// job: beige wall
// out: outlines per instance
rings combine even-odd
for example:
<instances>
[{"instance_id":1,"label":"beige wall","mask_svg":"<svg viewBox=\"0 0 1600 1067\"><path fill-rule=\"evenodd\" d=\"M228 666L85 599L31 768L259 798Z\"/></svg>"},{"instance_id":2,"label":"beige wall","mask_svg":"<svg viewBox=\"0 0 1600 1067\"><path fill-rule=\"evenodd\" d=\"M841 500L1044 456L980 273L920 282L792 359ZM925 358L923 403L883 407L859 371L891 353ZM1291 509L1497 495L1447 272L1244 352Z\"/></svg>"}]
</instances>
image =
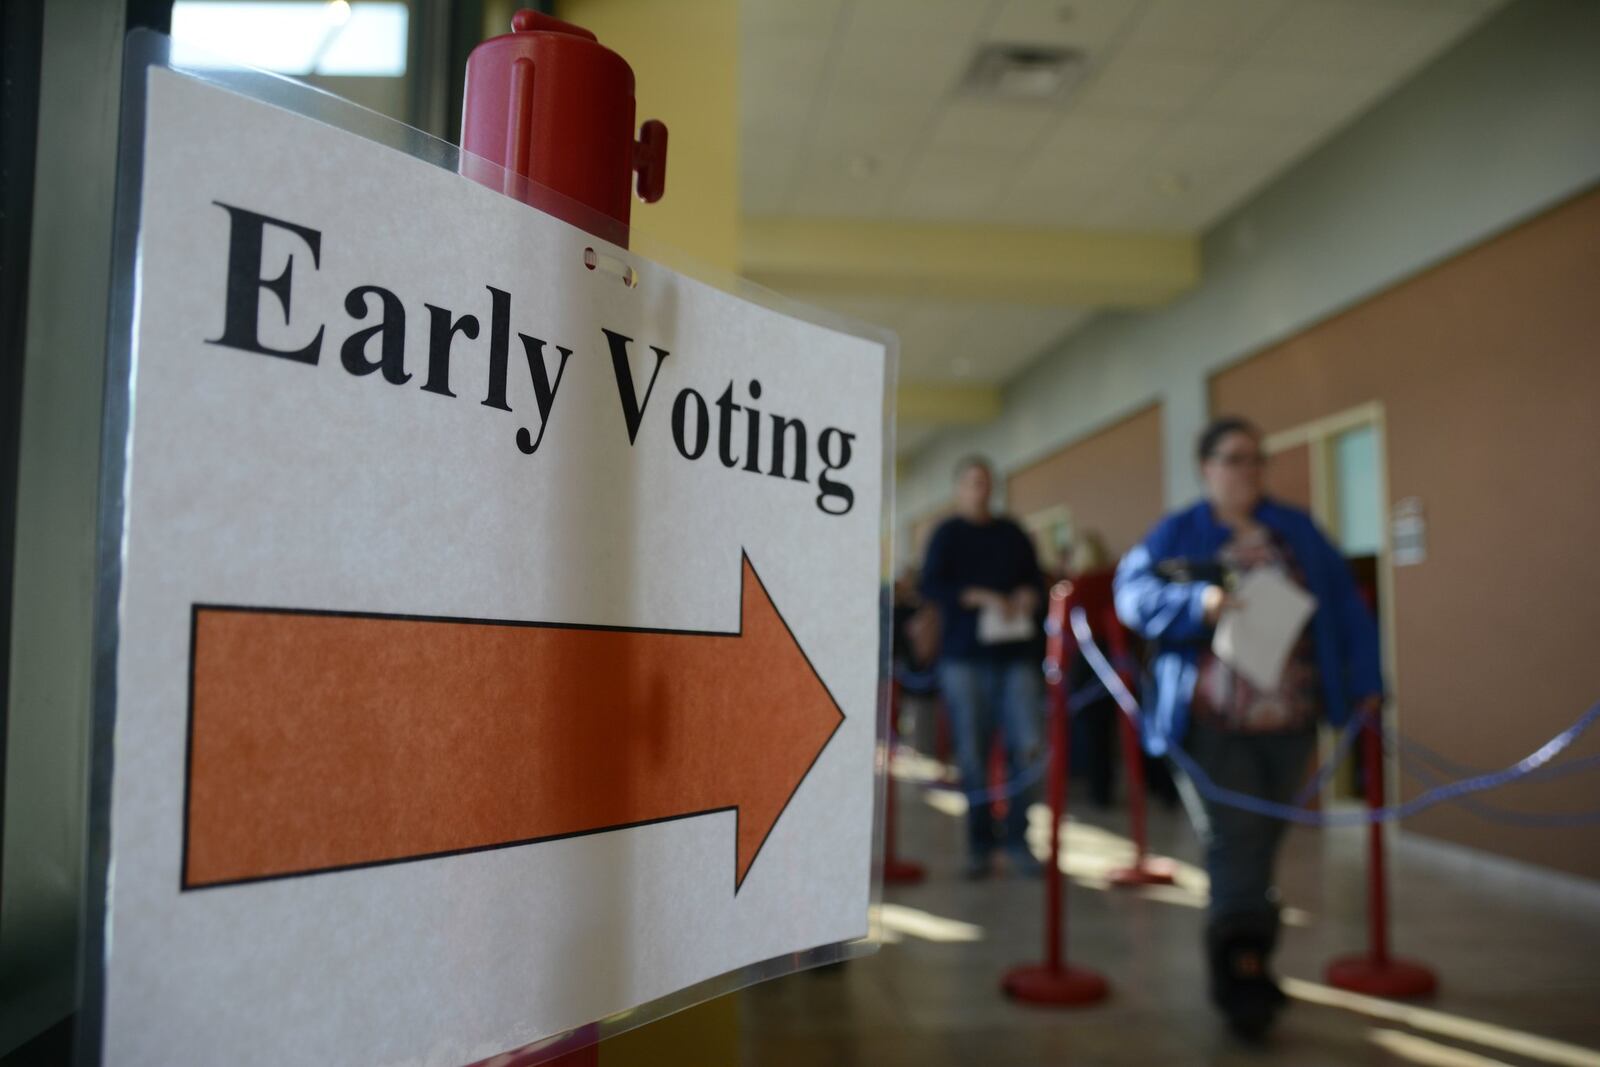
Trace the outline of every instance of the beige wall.
<instances>
[{"instance_id":1,"label":"beige wall","mask_svg":"<svg viewBox=\"0 0 1600 1067\"><path fill-rule=\"evenodd\" d=\"M1054 505L1069 507L1075 531L1097 530L1112 553L1118 556L1140 540L1162 513L1163 472L1160 404L1153 404L1110 426L1071 444L1011 475L1007 484L1007 510L1016 517L1027 517Z\"/></svg>"},{"instance_id":2,"label":"beige wall","mask_svg":"<svg viewBox=\"0 0 1600 1067\"><path fill-rule=\"evenodd\" d=\"M1460 762L1484 768L1505 766L1533 751L1600 698L1600 473L1600 189L1595 189L1212 377L1211 410L1247 414L1272 433L1376 399L1386 407L1389 502L1416 495L1424 502L1429 556L1419 565L1395 569L1394 595L1399 724L1404 733ZM1413 830L1600 879L1600 828L1532 830L1490 823L1456 806L1444 806L1410 821ZM1577 775L1557 782L1514 788L1485 798L1531 811L1591 810L1600 791L1595 775ZM1600 752L1600 736L1579 745L1579 753Z\"/></svg>"},{"instance_id":3,"label":"beige wall","mask_svg":"<svg viewBox=\"0 0 1600 1067\"><path fill-rule=\"evenodd\" d=\"M1303 443L1280 450L1273 454L1265 473L1265 488L1268 495L1277 500L1310 511L1313 507L1310 446ZM1225 413L1218 409L1218 414Z\"/></svg>"}]
</instances>

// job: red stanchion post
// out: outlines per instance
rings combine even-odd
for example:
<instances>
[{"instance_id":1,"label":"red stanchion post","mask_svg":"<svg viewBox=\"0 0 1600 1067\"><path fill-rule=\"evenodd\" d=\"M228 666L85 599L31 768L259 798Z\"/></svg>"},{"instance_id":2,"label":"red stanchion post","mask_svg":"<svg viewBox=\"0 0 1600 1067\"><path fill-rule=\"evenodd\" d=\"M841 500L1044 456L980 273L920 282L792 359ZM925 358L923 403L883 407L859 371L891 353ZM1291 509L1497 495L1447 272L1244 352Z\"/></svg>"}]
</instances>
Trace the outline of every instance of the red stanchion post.
<instances>
[{"instance_id":1,"label":"red stanchion post","mask_svg":"<svg viewBox=\"0 0 1600 1067\"><path fill-rule=\"evenodd\" d=\"M1014 967L1003 976L1002 989L1009 996L1026 1002L1066 1006L1085 1005L1105 999L1109 993L1109 985L1099 973L1069 965L1065 959L1066 914L1062 880L1061 829L1065 821L1069 742L1069 726L1064 661L1066 614L1071 593L1070 583L1058 583L1050 592L1048 649L1045 669L1050 697L1050 721L1051 753L1047 788L1050 811L1050 860L1045 872L1045 962Z\"/></svg>"},{"instance_id":2,"label":"red stanchion post","mask_svg":"<svg viewBox=\"0 0 1600 1067\"><path fill-rule=\"evenodd\" d=\"M1154 885L1169 885L1175 883L1175 873L1170 863L1152 859L1148 853L1146 813L1147 789L1140 731L1132 718L1119 708L1115 713L1118 725L1119 746L1123 755L1129 813L1130 836L1135 846L1135 860L1130 866L1114 869L1107 875L1110 886L1124 888ZM1129 658L1127 634L1115 612L1109 581L1102 579L1092 585L1093 595L1087 595L1083 581L1074 586L1083 594L1081 605L1087 615L1092 610L1100 617L1109 653L1117 664L1126 663ZM1124 681L1131 689L1135 680L1120 668Z\"/></svg>"},{"instance_id":3,"label":"red stanchion post","mask_svg":"<svg viewBox=\"0 0 1600 1067\"><path fill-rule=\"evenodd\" d=\"M667 129L659 120L646 121L635 139L634 75L625 59L600 44L591 31L531 9L514 13L511 32L481 42L468 57L464 90L461 173L615 244L627 246L632 192L647 202L657 201L664 193Z\"/></svg>"},{"instance_id":4,"label":"red stanchion post","mask_svg":"<svg viewBox=\"0 0 1600 1067\"><path fill-rule=\"evenodd\" d=\"M1326 969L1326 980L1330 985L1351 991L1388 998L1413 998L1431 995L1437 989L1437 979L1433 971L1422 964L1391 958L1389 951L1389 923L1383 822L1375 819L1369 824L1368 915L1369 948L1366 954L1335 959ZM1370 810L1380 810L1384 803L1383 758L1380 714L1375 714L1364 724L1362 740L1367 802Z\"/></svg>"},{"instance_id":5,"label":"red stanchion post","mask_svg":"<svg viewBox=\"0 0 1600 1067\"><path fill-rule=\"evenodd\" d=\"M1108 881L1113 887L1126 888L1151 885L1172 885L1175 881L1175 874L1170 863L1152 859L1148 853L1146 814L1146 786L1141 737L1131 718L1119 708L1115 714L1119 722L1119 735L1124 755L1129 810L1130 832L1135 848L1135 858L1132 865L1112 870L1108 875Z\"/></svg>"},{"instance_id":6,"label":"red stanchion post","mask_svg":"<svg viewBox=\"0 0 1600 1067\"><path fill-rule=\"evenodd\" d=\"M896 803L897 784L892 773L892 762L898 736L898 717L900 701L900 684L895 680L890 686L889 749L885 767L884 844L882 877L885 884L915 884L924 880L926 872L922 865L899 858L897 854L897 826Z\"/></svg>"}]
</instances>

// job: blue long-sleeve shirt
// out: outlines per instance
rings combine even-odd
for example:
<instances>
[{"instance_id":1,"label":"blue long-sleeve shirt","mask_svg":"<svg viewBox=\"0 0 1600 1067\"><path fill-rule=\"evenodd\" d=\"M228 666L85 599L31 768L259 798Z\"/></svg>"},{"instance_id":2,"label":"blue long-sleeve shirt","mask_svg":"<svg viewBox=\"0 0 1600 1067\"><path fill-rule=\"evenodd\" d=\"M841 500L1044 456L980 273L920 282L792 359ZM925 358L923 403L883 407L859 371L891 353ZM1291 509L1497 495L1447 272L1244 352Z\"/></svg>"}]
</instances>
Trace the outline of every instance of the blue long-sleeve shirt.
<instances>
[{"instance_id":1,"label":"blue long-sleeve shirt","mask_svg":"<svg viewBox=\"0 0 1600 1067\"><path fill-rule=\"evenodd\" d=\"M1233 534L1216 519L1208 502L1203 501L1164 518L1121 562L1114 583L1117 613L1124 623L1154 643L1153 690L1144 696L1144 740L1149 753L1160 756L1186 735L1200 651L1209 644L1212 629L1204 619L1203 595L1207 582L1165 580L1156 570L1162 562L1179 559L1211 562ZM1325 716L1336 725L1344 724L1356 703L1383 692L1378 633L1370 613L1360 597L1345 560L1304 512L1263 498L1252 517L1284 539L1301 568L1317 606L1310 623L1323 690Z\"/></svg>"},{"instance_id":2,"label":"blue long-sleeve shirt","mask_svg":"<svg viewBox=\"0 0 1600 1067\"><path fill-rule=\"evenodd\" d=\"M932 534L926 555L921 584L922 594L938 605L941 615L941 657L952 659L1022 658L1037 654L1037 639L994 645L980 645L976 636L978 612L959 604L961 590L975 586L1007 595L1026 585L1040 593L1038 604L1043 606L1044 583L1031 539L1015 522L999 516L981 524L955 517L945 520Z\"/></svg>"}]
</instances>

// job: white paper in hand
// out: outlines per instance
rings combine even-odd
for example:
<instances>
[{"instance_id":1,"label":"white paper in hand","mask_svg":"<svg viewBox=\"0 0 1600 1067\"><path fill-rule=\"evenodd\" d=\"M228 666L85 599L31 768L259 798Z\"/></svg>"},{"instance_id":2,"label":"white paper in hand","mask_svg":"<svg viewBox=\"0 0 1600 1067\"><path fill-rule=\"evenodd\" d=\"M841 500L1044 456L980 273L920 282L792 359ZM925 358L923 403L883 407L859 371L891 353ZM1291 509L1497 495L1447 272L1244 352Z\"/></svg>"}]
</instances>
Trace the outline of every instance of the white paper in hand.
<instances>
[{"instance_id":1,"label":"white paper in hand","mask_svg":"<svg viewBox=\"0 0 1600 1067\"><path fill-rule=\"evenodd\" d=\"M1224 613L1216 628L1212 648L1217 657L1261 690L1277 690L1290 651L1316 606L1316 599L1274 567L1254 569L1244 578L1233 595L1238 604Z\"/></svg>"},{"instance_id":2,"label":"white paper in hand","mask_svg":"<svg viewBox=\"0 0 1600 1067\"><path fill-rule=\"evenodd\" d=\"M977 623L976 636L978 643L985 646L1018 642L1027 640L1035 635L1035 622L1030 614L1006 615L999 606L987 605L980 609Z\"/></svg>"}]
</instances>

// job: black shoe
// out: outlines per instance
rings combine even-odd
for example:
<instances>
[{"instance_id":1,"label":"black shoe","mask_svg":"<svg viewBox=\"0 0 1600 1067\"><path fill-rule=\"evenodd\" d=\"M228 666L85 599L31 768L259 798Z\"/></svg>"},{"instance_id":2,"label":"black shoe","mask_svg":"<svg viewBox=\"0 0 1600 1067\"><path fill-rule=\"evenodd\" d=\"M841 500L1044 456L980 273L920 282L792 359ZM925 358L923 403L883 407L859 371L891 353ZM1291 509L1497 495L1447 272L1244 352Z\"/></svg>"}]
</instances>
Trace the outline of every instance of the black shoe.
<instances>
[{"instance_id":1,"label":"black shoe","mask_svg":"<svg viewBox=\"0 0 1600 1067\"><path fill-rule=\"evenodd\" d=\"M1269 966L1271 954L1276 944L1278 925L1276 913L1236 916L1211 921L1206 932L1206 945L1211 974L1211 998L1224 1016L1231 1031L1240 1039L1254 1043L1263 1039L1288 1001L1272 977Z\"/></svg>"},{"instance_id":2,"label":"black shoe","mask_svg":"<svg viewBox=\"0 0 1600 1067\"><path fill-rule=\"evenodd\" d=\"M1234 952L1231 962L1233 973L1231 986L1221 1006L1230 1030L1237 1038L1252 1043L1263 1040L1275 1022L1287 999L1267 972L1265 958L1250 948Z\"/></svg>"}]
</instances>

